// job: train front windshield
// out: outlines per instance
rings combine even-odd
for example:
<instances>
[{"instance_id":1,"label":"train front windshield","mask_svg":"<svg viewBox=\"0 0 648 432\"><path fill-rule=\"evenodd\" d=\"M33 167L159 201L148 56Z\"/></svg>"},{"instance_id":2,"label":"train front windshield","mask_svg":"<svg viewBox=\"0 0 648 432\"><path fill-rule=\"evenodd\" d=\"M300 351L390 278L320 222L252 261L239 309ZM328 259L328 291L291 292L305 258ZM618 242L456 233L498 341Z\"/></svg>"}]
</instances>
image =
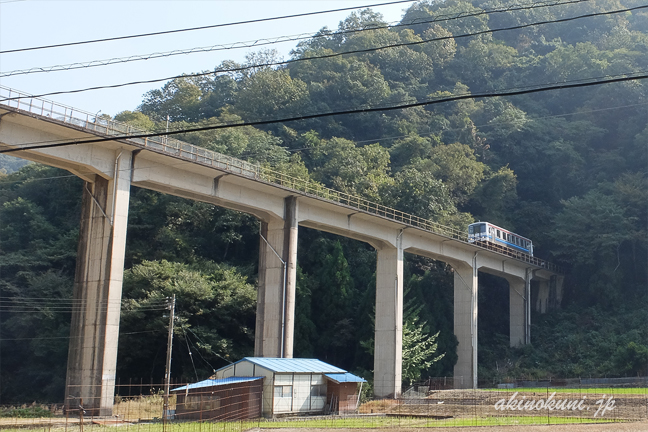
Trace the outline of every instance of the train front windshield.
<instances>
[{"instance_id":1,"label":"train front windshield","mask_svg":"<svg viewBox=\"0 0 648 432\"><path fill-rule=\"evenodd\" d=\"M475 234L486 233L486 224L476 224L474 225L470 225L469 228L469 234Z\"/></svg>"}]
</instances>

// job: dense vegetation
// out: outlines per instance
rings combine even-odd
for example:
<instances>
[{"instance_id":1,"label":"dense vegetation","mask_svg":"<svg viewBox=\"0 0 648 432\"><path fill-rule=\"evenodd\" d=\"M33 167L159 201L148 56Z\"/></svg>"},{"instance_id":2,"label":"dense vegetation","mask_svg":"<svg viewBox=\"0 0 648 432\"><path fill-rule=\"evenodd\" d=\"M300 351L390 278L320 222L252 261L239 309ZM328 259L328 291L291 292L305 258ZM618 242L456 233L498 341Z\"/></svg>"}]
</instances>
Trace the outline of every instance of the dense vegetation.
<instances>
[{"instance_id":1,"label":"dense vegetation","mask_svg":"<svg viewBox=\"0 0 648 432\"><path fill-rule=\"evenodd\" d=\"M563 264L568 270L562 309L533 317L533 344L520 349L508 349L508 287L501 279L480 276L480 378L568 376L622 376L648 373L647 247L648 207L648 91L644 81L636 81L499 98L473 99L400 110L337 116L278 124L185 134L181 140L262 164L461 229L474 220L487 220L533 239L538 256ZM258 65L238 72L178 79L145 94L140 108L118 114L115 118L149 130L163 128L168 114L175 128L280 118L364 107L387 106L460 94L477 94L643 72L648 64L648 14L642 10L465 37L459 35L639 5L635 0L599 0L431 22L436 17L504 8L511 3L501 0L419 1L405 12L401 26L385 29L381 16L368 9L351 15L334 31L325 28L296 47L290 58L296 60L386 45L401 46L364 53L293 62L281 67L258 66L278 59L272 50L250 54L245 65L226 62L217 68ZM140 307L175 292L179 300L173 375L187 380L204 379L215 369L253 352L258 221L250 216L133 187L128 238L118 376L162 381L167 322L160 312ZM69 298L73 281L82 181L54 169L30 164L0 180L0 296L16 298ZM375 251L366 244L300 227L295 355L312 356L369 376L372 368ZM39 313L1 312L1 401L61 400L70 316L44 304ZM406 255L406 326L410 342L438 333L438 353L446 354L435 364L407 369L407 381L451 374L456 357L452 312L452 274L444 263Z\"/></svg>"}]
</instances>

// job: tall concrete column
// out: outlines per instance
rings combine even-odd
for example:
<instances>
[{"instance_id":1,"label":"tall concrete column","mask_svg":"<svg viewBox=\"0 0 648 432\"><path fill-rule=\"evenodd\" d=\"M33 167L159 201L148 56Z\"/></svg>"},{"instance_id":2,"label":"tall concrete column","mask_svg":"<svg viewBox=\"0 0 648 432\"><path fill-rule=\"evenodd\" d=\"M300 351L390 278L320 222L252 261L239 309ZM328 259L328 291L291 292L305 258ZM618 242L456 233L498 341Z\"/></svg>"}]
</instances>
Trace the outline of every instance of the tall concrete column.
<instances>
[{"instance_id":1,"label":"tall concrete column","mask_svg":"<svg viewBox=\"0 0 648 432\"><path fill-rule=\"evenodd\" d=\"M70 409L77 409L81 402L87 413L97 415L111 415L113 406L124 260L130 191L131 163L131 152L120 152L115 159L115 178L108 180L98 176L94 183L84 183L80 232L73 296L75 306L72 315L66 382L66 406Z\"/></svg>"},{"instance_id":2,"label":"tall concrete column","mask_svg":"<svg viewBox=\"0 0 648 432\"><path fill-rule=\"evenodd\" d=\"M476 259L475 255L472 265L464 264L455 264L454 269L454 331L458 341L457 353L458 359L454 369L454 388L477 388L477 333L478 295L478 281Z\"/></svg>"},{"instance_id":3,"label":"tall concrete column","mask_svg":"<svg viewBox=\"0 0 648 432\"><path fill-rule=\"evenodd\" d=\"M255 356L262 357L281 357L292 358L293 354L297 248L298 230L298 202L296 197L288 197L285 201L284 220L277 219L261 223L259 265L259 282L257 300L257 311L255 337Z\"/></svg>"},{"instance_id":4,"label":"tall concrete column","mask_svg":"<svg viewBox=\"0 0 648 432\"><path fill-rule=\"evenodd\" d=\"M524 344L530 344L531 342L530 327L531 329L531 304L532 300L531 291L531 281L533 276L533 272L531 269L527 268L525 272L525 296L526 300L525 309L525 333Z\"/></svg>"},{"instance_id":5,"label":"tall concrete column","mask_svg":"<svg viewBox=\"0 0 648 432\"><path fill-rule=\"evenodd\" d=\"M507 278L509 285L510 311L510 346L515 347L523 345L526 343L526 310L527 305L526 294L526 283L524 279L514 278Z\"/></svg>"},{"instance_id":6,"label":"tall concrete column","mask_svg":"<svg viewBox=\"0 0 648 432\"><path fill-rule=\"evenodd\" d=\"M384 248L378 251L376 275L376 306L375 329L374 368L374 393L376 397L400 397L402 382L402 337L403 315L403 254L402 247L396 248Z\"/></svg>"}]
</instances>

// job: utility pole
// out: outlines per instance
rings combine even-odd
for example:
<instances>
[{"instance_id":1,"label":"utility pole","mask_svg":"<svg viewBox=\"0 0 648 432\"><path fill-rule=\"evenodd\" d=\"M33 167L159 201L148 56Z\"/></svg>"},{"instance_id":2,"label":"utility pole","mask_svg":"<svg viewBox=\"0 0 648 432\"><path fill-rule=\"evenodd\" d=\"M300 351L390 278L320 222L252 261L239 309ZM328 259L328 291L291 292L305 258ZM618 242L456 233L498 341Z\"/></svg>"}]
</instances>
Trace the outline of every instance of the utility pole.
<instances>
[{"instance_id":1,"label":"utility pole","mask_svg":"<svg viewBox=\"0 0 648 432\"><path fill-rule=\"evenodd\" d=\"M169 405L170 381L172 351L173 329L174 324L175 304L175 294L174 294L169 305L170 312L169 319L168 331L167 354L166 360L165 381L164 406L163 411L163 422L165 426L168 417Z\"/></svg>"}]
</instances>

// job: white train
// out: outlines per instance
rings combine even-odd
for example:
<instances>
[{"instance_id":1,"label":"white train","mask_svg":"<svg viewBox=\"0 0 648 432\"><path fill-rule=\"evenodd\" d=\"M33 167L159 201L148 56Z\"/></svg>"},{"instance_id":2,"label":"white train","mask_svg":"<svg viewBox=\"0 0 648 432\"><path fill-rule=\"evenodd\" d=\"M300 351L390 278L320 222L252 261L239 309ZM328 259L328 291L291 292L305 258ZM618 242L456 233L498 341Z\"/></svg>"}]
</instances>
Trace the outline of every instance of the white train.
<instances>
[{"instance_id":1,"label":"white train","mask_svg":"<svg viewBox=\"0 0 648 432\"><path fill-rule=\"evenodd\" d=\"M516 234L487 222L477 222L468 226L468 242L485 242L492 243L497 245L533 256L533 245L531 240Z\"/></svg>"}]
</instances>

